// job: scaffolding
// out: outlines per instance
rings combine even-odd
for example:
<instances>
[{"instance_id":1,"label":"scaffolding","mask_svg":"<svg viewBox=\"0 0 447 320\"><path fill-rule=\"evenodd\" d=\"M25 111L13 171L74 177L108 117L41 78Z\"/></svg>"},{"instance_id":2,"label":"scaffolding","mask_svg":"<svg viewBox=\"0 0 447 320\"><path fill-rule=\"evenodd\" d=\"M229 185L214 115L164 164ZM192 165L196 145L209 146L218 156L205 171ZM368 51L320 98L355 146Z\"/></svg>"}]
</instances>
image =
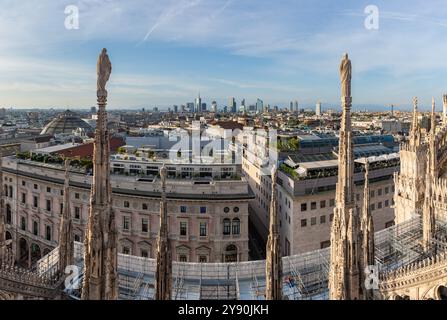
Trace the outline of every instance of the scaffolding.
<instances>
[{"instance_id":1,"label":"scaffolding","mask_svg":"<svg viewBox=\"0 0 447 320\"><path fill-rule=\"evenodd\" d=\"M265 260L225 263L203 263L173 262L172 266L173 274L172 299L179 300L199 300L203 299L234 300L265 300ZM326 248L282 258L283 271L282 278L283 298L291 300L313 300L328 299L328 282L330 266L330 248ZM423 251L421 246L422 234L422 222L420 216L416 216L410 220L375 233L375 260L381 272L388 272L422 259L431 254ZM156 260L149 258L118 254L119 292L119 298L126 300L149 300L154 299ZM432 241L434 253L438 250L445 250L447 246L447 223L438 223L435 236ZM38 271L44 274L56 268L59 256L57 248L48 255L40 260L37 264ZM83 271L83 244L75 242L75 264ZM79 290L71 290L66 292L72 299L79 299L80 295ZM75 280L82 284L83 273Z\"/></svg>"}]
</instances>

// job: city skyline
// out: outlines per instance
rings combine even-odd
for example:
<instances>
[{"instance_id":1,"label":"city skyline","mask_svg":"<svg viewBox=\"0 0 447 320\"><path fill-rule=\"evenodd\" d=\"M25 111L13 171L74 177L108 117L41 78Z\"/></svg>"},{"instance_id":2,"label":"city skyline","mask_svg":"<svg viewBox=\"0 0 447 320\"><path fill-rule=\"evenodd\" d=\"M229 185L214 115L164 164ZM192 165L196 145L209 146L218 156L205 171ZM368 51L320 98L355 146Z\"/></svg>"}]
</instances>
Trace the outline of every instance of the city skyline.
<instances>
[{"instance_id":1,"label":"city skyline","mask_svg":"<svg viewBox=\"0 0 447 320\"><path fill-rule=\"evenodd\" d=\"M445 6L435 4L429 8L419 1L402 2L375 1L374 5L379 9L379 29L369 30L365 27L367 1L346 1L343 6L327 1L311 4L300 1L283 1L273 4L266 1L192 1L148 1L145 7L135 1L120 3L116 1L80 1L76 4L79 11L79 29L67 29L64 22L71 12L63 13L69 3L54 4L50 1L41 1L38 6L30 1L21 2L5 1L11 10L0 15L0 90L2 107L29 108L48 108L52 107L76 109L93 105L95 96L92 87L96 77L92 62L101 46L107 47L118 66L111 79L110 108L151 108L155 106L163 108L192 101L200 90L208 105L214 99L224 106L229 98L234 96L238 104L243 97L250 105L259 97L267 104L287 107L290 101L298 100L301 105L313 106L318 99L325 105L339 106L337 61L346 50L354 61L353 106L366 105L388 106L394 104L396 109L410 110L412 96L418 96L423 110L428 110L432 95L440 102L445 86L442 79L447 66L442 54L445 50Z\"/></svg>"}]
</instances>

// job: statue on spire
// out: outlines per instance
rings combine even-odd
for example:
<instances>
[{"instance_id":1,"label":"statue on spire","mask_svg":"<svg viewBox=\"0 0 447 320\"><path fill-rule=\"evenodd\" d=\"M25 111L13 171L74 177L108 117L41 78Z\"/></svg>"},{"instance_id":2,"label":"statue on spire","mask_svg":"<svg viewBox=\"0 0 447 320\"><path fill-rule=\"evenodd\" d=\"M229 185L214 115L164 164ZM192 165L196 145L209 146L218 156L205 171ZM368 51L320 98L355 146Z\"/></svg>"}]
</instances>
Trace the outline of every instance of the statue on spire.
<instances>
[{"instance_id":1,"label":"statue on spire","mask_svg":"<svg viewBox=\"0 0 447 320\"><path fill-rule=\"evenodd\" d=\"M351 77L352 73L351 62L348 57L348 53L345 53L341 62L340 67L341 91L341 97L351 97Z\"/></svg>"},{"instance_id":2,"label":"statue on spire","mask_svg":"<svg viewBox=\"0 0 447 320\"><path fill-rule=\"evenodd\" d=\"M107 95L106 84L109 80L112 69L112 67L111 63L107 54L107 49L103 48L97 62L97 96L100 97L106 97Z\"/></svg>"}]
</instances>

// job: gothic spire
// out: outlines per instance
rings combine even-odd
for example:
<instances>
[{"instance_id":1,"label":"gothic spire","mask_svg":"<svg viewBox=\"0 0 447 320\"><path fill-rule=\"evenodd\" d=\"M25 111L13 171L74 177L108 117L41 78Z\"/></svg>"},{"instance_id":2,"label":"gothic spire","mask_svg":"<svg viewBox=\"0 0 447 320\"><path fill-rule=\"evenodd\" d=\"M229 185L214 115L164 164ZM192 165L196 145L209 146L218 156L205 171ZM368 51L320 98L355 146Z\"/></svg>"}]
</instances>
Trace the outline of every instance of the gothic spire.
<instances>
[{"instance_id":1,"label":"gothic spire","mask_svg":"<svg viewBox=\"0 0 447 320\"><path fill-rule=\"evenodd\" d=\"M334 209L334 217L331 228L331 258L329 282L329 293L330 299L338 300L349 299L357 299L359 295L358 245L359 229L359 219L354 199L354 187L353 180L354 168L353 147L350 110L352 101L351 94L351 63L346 53L340 65L342 116L339 140L338 181L336 187L336 206Z\"/></svg>"},{"instance_id":2,"label":"gothic spire","mask_svg":"<svg viewBox=\"0 0 447 320\"><path fill-rule=\"evenodd\" d=\"M3 188L0 184L0 266L6 259L6 251L7 253L6 244L6 236L5 215L5 208L4 199ZM2 151L0 148L0 181L3 181L3 171L2 164L3 158Z\"/></svg>"},{"instance_id":3,"label":"gothic spire","mask_svg":"<svg viewBox=\"0 0 447 320\"><path fill-rule=\"evenodd\" d=\"M360 224L362 239L360 262L360 271L362 275L361 282L363 297L364 300L369 300L373 298L373 291L365 286L365 275L367 267L375 264L374 237L374 228L370 205L369 171L369 162L367 157L365 160L365 179L363 201L362 211L361 226Z\"/></svg>"},{"instance_id":4,"label":"gothic spire","mask_svg":"<svg viewBox=\"0 0 447 320\"><path fill-rule=\"evenodd\" d=\"M418 98L414 96L413 101L413 116L409 140L411 146L416 147L414 146L418 146L421 142L421 138L420 129L418 118Z\"/></svg>"},{"instance_id":5,"label":"gothic spire","mask_svg":"<svg viewBox=\"0 0 447 320\"><path fill-rule=\"evenodd\" d=\"M160 174L162 190L160 205L160 225L159 234L157 240L157 264L156 269L155 300L171 300L172 280L172 266L171 245L169 240L168 227L168 219L166 195L166 182L167 170L164 164L160 170Z\"/></svg>"},{"instance_id":6,"label":"gothic spire","mask_svg":"<svg viewBox=\"0 0 447 320\"><path fill-rule=\"evenodd\" d=\"M270 211L269 232L266 251L267 251L266 264L266 300L282 300L282 263L279 228L277 212L276 177L277 172L276 166L273 166L271 173L271 192Z\"/></svg>"},{"instance_id":7,"label":"gothic spire","mask_svg":"<svg viewBox=\"0 0 447 320\"><path fill-rule=\"evenodd\" d=\"M64 275L66 267L73 264L74 260L74 245L72 231L72 220L70 206L69 174L70 160L66 158L65 163L65 172L64 189L63 210L60 223L59 242L59 271Z\"/></svg>"},{"instance_id":8,"label":"gothic spire","mask_svg":"<svg viewBox=\"0 0 447 320\"><path fill-rule=\"evenodd\" d=\"M93 167L93 175L90 199L89 221L85 239L84 280L82 294L82 299L95 300L113 300L118 298L117 275L117 233L114 212L111 205L110 160L109 133L107 127L107 115L106 111L107 99L107 91L105 87L111 73L112 67L106 49L103 49L97 64L97 71L98 79L97 83L98 113L94 144Z\"/></svg>"},{"instance_id":9,"label":"gothic spire","mask_svg":"<svg viewBox=\"0 0 447 320\"><path fill-rule=\"evenodd\" d=\"M443 126L446 126L447 124L446 125L447 117L447 94L444 94L443 97Z\"/></svg>"},{"instance_id":10,"label":"gothic spire","mask_svg":"<svg viewBox=\"0 0 447 320\"><path fill-rule=\"evenodd\" d=\"M426 171L425 196L422 214L423 244L424 251L428 251L430 248L431 240L434 236L435 228L433 189L432 185L434 184L437 178L437 166L436 133L435 110L435 101L433 97L432 101L431 124L429 137L428 164Z\"/></svg>"}]
</instances>

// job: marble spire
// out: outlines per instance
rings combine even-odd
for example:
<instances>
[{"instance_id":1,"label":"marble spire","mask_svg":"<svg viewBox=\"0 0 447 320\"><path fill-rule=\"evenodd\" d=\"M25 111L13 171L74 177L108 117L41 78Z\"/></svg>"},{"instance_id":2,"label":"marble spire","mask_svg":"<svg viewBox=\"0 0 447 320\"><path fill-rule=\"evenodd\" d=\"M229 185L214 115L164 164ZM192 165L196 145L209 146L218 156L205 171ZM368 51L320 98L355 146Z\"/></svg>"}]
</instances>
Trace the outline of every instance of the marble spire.
<instances>
[{"instance_id":1,"label":"marble spire","mask_svg":"<svg viewBox=\"0 0 447 320\"><path fill-rule=\"evenodd\" d=\"M369 162L367 158L365 160L365 180L363 196L362 214L360 226L361 232L361 238L362 242L361 246L360 265L361 278L362 298L365 300L369 300L373 298L373 293L372 289L366 287L365 282L366 277L365 270L368 266L375 265L375 256L374 227L373 220L371 212L370 195L369 178Z\"/></svg>"},{"instance_id":2,"label":"marble spire","mask_svg":"<svg viewBox=\"0 0 447 320\"><path fill-rule=\"evenodd\" d=\"M70 160L66 158L65 163L65 168L64 191L63 206L63 210L60 223L59 240L59 271L64 275L66 267L74 263L74 251L73 230L71 212L70 203L69 172L70 164Z\"/></svg>"},{"instance_id":3,"label":"marble spire","mask_svg":"<svg viewBox=\"0 0 447 320\"><path fill-rule=\"evenodd\" d=\"M168 225L168 218L166 194L166 186L167 170L164 164L160 170L162 190L160 205L160 227L157 242L157 255L155 294L155 300L171 300L172 280L172 263L171 246L169 238Z\"/></svg>"},{"instance_id":4,"label":"marble spire","mask_svg":"<svg viewBox=\"0 0 447 320\"><path fill-rule=\"evenodd\" d=\"M0 184L0 265L5 262L7 252L6 241L5 210L4 196L3 192L3 188ZM3 172L2 163L3 159L2 156L2 152L0 149L0 181L3 181Z\"/></svg>"},{"instance_id":5,"label":"marble spire","mask_svg":"<svg viewBox=\"0 0 447 320\"><path fill-rule=\"evenodd\" d=\"M341 125L339 137L338 181L336 185L336 206L334 209L334 216L331 228L331 257L329 277L329 298L333 300L342 300L359 299L360 287L360 278L358 257L359 233L359 220L358 211L354 199L354 185L353 181L354 169L353 146L351 123L351 116L350 112L352 100L351 95L351 62L346 53L341 62L340 67L342 114Z\"/></svg>"},{"instance_id":6,"label":"marble spire","mask_svg":"<svg viewBox=\"0 0 447 320\"><path fill-rule=\"evenodd\" d=\"M90 197L90 205L89 218L85 241L85 253L84 262L85 266L82 299L93 300L113 300L118 298L117 260L117 234L115 217L111 201L109 133L107 127L107 115L106 111L107 97L106 84L110 76L112 68L106 49L103 49L97 64L97 71L98 79L97 83L98 113L94 144L93 167L93 178Z\"/></svg>"},{"instance_id":7,"label":"marble spire","mask_svg":"<svg viewBox=\"0 0 447 320\"><path fill-rule=\"evenodd\" d=\"M276 166L273 166L271 173L271 192L270 211L269 232L266 250L267 254L266 261L266 300L282 300L282 261L280 239L279 227L277 209L277 201L276 178L277 171Z\"/></svg>"},{"instance_id":8,"label":"marble spire","mask_svg":"<svg viewBox=\"0 0 447 320\"><path fill-rule=\"evenodd\" d=\"M429 146L428 155L428 165L426 169L425 195L423 208L422 212L423 246L424 251L428 251L430 248L431 241L434 236L435 228L435 212L432 186L436 182L438 174L436 142L435 100L432 98L431 125L428 141Z\"/></svg>"}]
</instances>

